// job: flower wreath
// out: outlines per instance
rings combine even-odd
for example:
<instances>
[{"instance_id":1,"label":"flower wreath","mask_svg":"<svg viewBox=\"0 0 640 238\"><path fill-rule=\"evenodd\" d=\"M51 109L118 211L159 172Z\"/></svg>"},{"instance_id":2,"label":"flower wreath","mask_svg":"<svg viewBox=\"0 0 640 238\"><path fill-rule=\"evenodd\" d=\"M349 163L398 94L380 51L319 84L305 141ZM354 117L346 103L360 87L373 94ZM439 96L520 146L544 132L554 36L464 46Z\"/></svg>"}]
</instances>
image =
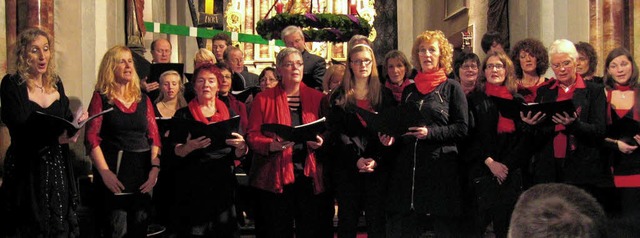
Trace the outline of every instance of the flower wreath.
<instances>
[{"instance_id":1,"label":"flower wreath","mask_svg":"<svg viewBox=\"0 0 640 238\"><path fill-rule=\"evenodd\" d=\"M280 34L285 27L292 25L300 26L303 30L306 41L315 42L348 42L352 36L357 34L369 36L371 29L371 25L363 18L359 16L349 15L327 14L295 14L283 13L278 14L271 18L258 21L256 29L259 35L268 40L276 39L280 39Z\"/></svg>"}]
</instances>

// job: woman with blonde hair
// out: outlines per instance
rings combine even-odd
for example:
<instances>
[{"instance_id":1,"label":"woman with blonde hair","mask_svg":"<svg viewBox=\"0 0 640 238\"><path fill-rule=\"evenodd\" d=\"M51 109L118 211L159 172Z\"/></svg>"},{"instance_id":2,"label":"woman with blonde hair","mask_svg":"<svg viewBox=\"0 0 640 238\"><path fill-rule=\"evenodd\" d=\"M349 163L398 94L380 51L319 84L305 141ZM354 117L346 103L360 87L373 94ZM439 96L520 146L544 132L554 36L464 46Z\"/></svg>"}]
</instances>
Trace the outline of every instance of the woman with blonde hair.
<instances>
[{"instance_id":1,"label":"woman with blonde hair","mask_svg":"<svg viewBox=\"0 0 640 238\"><path fill-rule=\"evenodd\" d=\"M328 122L334 147L330 152L335 154L326 158L335 158L333 162L333 177L338 205L338 237L356 237L358 221L364 209L367 226L368 237L385 237L384 196L388 169L383 161L388 160L388 155L384 153L386 148L381 143L383 136L369 129L352 107L358 107L368 111L379 112L396 105L390 90L381 85L378 75L374 53L368 45L358 44L349 50L347 59L348 63L342 84L331 96L331 108L328 118Z\"/></svg>"},{"instance_id":2,"label":"woman with blonde hair","mask_svg":"<svg viewBox=\"0 0 640 238\"><path fill-rule=\"evenodd\" d=\"M217 63L217 61L213 52L205 48L201 48L195 53L194 60L194 69L196 69L200 66L206 63L213 64Z\"/></svg>"},{"instance_id":3,"label":"woman with blonde hair","mask_svg":"<svg viewBox=\"0 0 640 238\"><path fill-rule=\"evenodd\" d=\"M415 39L412 51L412 62L418 73L414 79L415 83L404 88L400 104L415 104L420 110L425 122L424 126L409 127L404 135L394 139L397 147L397 156L393 161L388 190L387 211L388 237L418 237L427 224L424 219L432 219L436 237L454 237L460 235L459 217L461 213L461 192L459 168L460 160L456 142L467 136L468 120L467 100L460 84L453 79L448 79L447 75L452 71L453 48L442 32L437 30L424 32Z\"/></svg>"},{"instance_id":4,"label":"woman with blonde hair","mask_svg":"<svg viewBox=\"0 0 640 238\"><path fill-rule=\"evenodd\" d=\"M15 50L17 73L5 75L1 83L0 94L2 105L2 120L9 130L11 141L4 162L4 181L0 189L0 237L78 237L78 220L75 210L78 204L78 195L73 174L73 168L69 154L68 143L75 142L79 133L69 136L63 128L53 128L48 123L32 122L28 118L37 112L42 112L70 120L74 119L69 107L69 100L66 95L62 82L55 72L53 40L49 34L39 28L31 28L23 31L18 37Z\"/></svg>"},{"instance_id":5,"label":"woman with blonde hair","mask_svg":"<svg viewBox=\"0 0 640 238\"><path fill-rule=\"evenodd\" d=\"M88 122L85 138L85 143L94 164L94 176L97 195L98 212L100 219L97 223L97 228L101 230L106 237L145 237L147 232L149 212L151 201L150 193L155 185L160 168L160 161L157 157L160 145L160 138L154 115L154 108L148 97L140 92L139 79L134 66L131 51L124 46L119 45L111 48L105 54L100 65L95 91L91 100L88 114L93 115L109 108L115 109L99 118Z\"/></svg>"}]
</instances>

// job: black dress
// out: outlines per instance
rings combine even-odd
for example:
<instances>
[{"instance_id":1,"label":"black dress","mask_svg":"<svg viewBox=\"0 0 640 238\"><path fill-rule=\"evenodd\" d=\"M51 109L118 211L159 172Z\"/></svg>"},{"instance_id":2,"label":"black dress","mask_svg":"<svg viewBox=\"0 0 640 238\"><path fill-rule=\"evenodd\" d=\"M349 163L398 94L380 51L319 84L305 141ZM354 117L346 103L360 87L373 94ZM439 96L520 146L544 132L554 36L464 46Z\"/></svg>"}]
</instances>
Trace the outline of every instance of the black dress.
<instances>
[{"instance_id":1,"label":"black dress","mask_svg":"<svg viewBox=\"0 0 640 238\"><path fill-rule=\"evenodd\" d=\"M217 151L207 152L201 149L193 151L183 158L172 156L171 164L175 179L174 184L175 197L173 198L175 203L174 217L174 223L177 227L179 236L185 236L195 232L200 232L209 237L237 237L237 223L236 216L233 211L234 193L237 186L237 181L232 168L235 157L234 151L230 146ZM170 132L169 138L172 142L168 147L175 148L176 143L185 143L186 135L182 135L176 132ZM188 107L180 108L173 117L189 120L195 120ZM230 110L231 116L235 116L234 112Z\"/></svg>"},{"instance_id":2,"label":"black dress","mask_svg":"<svg viewBox=\"0 0 640 238\"><path fill-rule=\"evenodd\" d=\"M27 87L18 75L6 75L2 81L0 91L0 95L2 102L2 121L7 125L11 138L11 145L7 152L4 168L5 172L3 185L0 189L0 213L3 221L0 221L0 236L4 235L22 237L77 237L79 232L76 211L78 194L75 185L71 162L68 156L69 147L58 143L57 138L63 132L63 128L51 128L41 124L33 123L27 119L36 110L68 119L72 119L72 115L69 109L69 101L65 94L61 81L56 84L60 98L46 108L42 108L37 104L29 100Z\"/></svg>"}]
</instances>

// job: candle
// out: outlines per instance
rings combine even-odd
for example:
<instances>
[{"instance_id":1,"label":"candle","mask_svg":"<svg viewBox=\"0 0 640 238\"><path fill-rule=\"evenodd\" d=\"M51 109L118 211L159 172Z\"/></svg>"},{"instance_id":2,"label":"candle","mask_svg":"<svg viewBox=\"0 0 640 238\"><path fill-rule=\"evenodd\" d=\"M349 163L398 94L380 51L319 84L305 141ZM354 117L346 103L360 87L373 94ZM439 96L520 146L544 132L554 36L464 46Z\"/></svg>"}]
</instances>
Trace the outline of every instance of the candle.
<instances>
[{"instance_id":1,"label":"candle","mask_svg":"<svg viewBox=\"0 0 640 238\"><path fill-rule=\"evenodd\" d=\"M353 2L351 2L350 7L350 14L353 15L358 15L357 7L355 3Z\"/></svg>"},{"instance_id":2,"label":"candle","mask_svg":"<svg viewBox=\"0 0 640 238\"><path fill-rule=\"evenodd\" d=\"M214 14L214 0L205 0L205 13L208 14Z\"/></svg>"},{"instance_id":3,"label":"candle","mask_svg":"<svg viewBox=\"0 0 640 238\"><path fill-rule=\"evenodd\" d=\"M283 3L279 1L276 4L276 12L277 14L281 14L283 11Z\"/></svg>"}]
</instances>

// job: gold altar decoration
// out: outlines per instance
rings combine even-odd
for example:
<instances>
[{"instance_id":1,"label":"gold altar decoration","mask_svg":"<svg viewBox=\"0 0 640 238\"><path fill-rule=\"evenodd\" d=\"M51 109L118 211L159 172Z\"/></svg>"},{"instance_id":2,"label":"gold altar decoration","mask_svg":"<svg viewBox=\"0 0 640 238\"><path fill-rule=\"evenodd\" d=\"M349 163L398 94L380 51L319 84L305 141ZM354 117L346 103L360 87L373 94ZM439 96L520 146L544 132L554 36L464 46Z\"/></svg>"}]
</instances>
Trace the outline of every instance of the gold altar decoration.
<instances>
[{"instance_id":1,"label":"gold altar decoration","mask_svg":"<svg viewBox=\"0 0 640 238\"><path fill-rule=\"evenodd\" d=\"M236 32L250 34L258 34L255 30L256 23L263 18L270 18L276 14L275 7L269 14L269 16L265 16L269 10L278 0L229 0L225 9L225 30L232 32ZM345 14L349 14L349 4L356 3L358 13L369 22L372 26L376 15L374 7L375 0L279 0L285 7L284 12L290 10L294 12L309 11L313 13L322 13ZM282 48L273 44L265 45L246 43L240 43L236 41L232 43L245 51L245 64L253 73L258 73L266 67L275 65L275 55ZM308 51L329 60L333 58L339 61L345 61L347 52L346 43L307 42L306 46ZM370 41L375 41L376 33L375 28L372 27L371 33L369 36Z\"/></svg>"}]
</instances>

